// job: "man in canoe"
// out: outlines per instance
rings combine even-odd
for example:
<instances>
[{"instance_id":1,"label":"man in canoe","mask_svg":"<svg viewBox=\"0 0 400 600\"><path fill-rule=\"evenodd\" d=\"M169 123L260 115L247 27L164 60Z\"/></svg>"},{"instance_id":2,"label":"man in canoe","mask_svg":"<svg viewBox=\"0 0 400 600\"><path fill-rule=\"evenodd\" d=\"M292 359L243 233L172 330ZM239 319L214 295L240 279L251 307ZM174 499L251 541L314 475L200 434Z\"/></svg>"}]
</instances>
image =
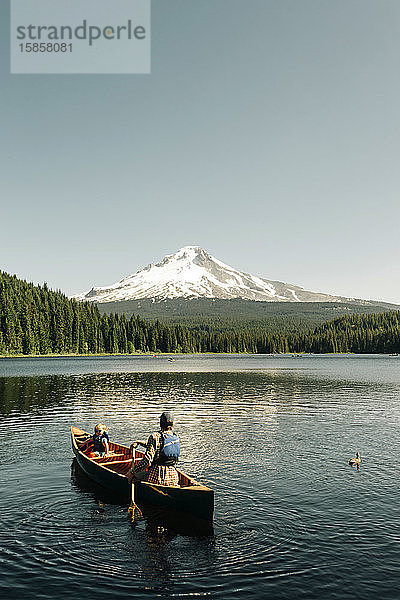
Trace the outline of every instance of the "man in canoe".
<instances>
[{"instance_id":1,"label":"man in canoe","mask_svg":"<svg viewBox=\"0 0 400 600\"><path fill-rule=\"evenodd\" d=\"M173 431L174 418L171 412L165 410L160 417L160 430L151 434L148 439L145 453L143 459L135 465L133 465L128 477L130 481L135 480L145 480L150 483L171 486L175 487L179 486L179 477L175 466L178 460L180 452L180 444L178 436Z\"/></svg>"}]
</instances>

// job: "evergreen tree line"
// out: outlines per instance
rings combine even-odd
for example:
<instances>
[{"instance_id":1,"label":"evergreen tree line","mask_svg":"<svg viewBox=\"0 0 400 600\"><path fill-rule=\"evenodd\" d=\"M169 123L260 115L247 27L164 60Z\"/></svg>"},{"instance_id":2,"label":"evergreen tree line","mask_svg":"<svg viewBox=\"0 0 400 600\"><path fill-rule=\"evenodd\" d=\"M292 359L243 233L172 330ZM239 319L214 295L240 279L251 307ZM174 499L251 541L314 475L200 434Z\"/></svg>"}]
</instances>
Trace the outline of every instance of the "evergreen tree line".
<instances>
[{"instance_id":1,"label":"evergreen tree line","mask_svg":"<svg viewBox=\"0 0 400 600\"><path fill-rule=\"evenodd\" d=\"M349 315L323 324L312 331L295 330L291 333L272 332L261 324L250 327L246 324L229 327L222 323L220 329L214 324L210 328L205 321L195 326L168 325L157 320L150 322L133 315L127 319L125 315L109 314L101 315L96 305L67 298L62 292L49 290L46 284L37 286L0 271L0 355L130 353L137 352L196 353L212 352L231 353L264 353L268 354L309 352L314 353L346 352L363 353L400 353L400 313L396 311L374 314Z\"/></svg>"}]
</instances>

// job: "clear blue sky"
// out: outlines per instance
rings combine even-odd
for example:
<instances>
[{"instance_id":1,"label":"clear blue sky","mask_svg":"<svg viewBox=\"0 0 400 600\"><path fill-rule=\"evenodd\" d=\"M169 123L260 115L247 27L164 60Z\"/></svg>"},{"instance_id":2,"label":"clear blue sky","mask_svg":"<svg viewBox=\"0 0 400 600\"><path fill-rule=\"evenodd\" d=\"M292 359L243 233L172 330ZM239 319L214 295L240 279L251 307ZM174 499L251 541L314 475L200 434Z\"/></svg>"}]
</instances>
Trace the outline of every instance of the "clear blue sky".
<instances>
[{"instance_id":1,"label":"clear blue sky","mask_svg":"<svg viewBox=\"0 0 400 600\"><path fill-rule=\"evenodd\" d=\"M1 201L0 269L29 280L46 283L69 294L86 291L93 285L108 285L184 245L197 244L232 266L263 277L294 283L313 290L400 303L399 257L400 179L400 1L388 0L152 0L152 75L9 75L9 2L1 3Z\"/></svg>"}]
</instances>

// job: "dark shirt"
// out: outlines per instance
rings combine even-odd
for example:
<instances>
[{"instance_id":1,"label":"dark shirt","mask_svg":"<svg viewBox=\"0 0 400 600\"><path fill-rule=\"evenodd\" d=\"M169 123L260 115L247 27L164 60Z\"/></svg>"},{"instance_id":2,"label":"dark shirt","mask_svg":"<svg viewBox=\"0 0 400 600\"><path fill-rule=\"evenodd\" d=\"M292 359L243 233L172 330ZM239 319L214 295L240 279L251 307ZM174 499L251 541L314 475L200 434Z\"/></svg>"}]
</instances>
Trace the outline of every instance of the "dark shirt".
<instances>
[{"instance_id":1,"label":"dark shirt","mask_svg":"<svg viewBox=\"0 0 400 600\"><path fill-rule=\"evenodd\" d=\"M92 440L93 438L94 451L101 452L105 452L106 448L106 446L105 442L109 442L109 436L107 432L103 432L100 434L94 434Z\"/></svg>"}]
</instances>

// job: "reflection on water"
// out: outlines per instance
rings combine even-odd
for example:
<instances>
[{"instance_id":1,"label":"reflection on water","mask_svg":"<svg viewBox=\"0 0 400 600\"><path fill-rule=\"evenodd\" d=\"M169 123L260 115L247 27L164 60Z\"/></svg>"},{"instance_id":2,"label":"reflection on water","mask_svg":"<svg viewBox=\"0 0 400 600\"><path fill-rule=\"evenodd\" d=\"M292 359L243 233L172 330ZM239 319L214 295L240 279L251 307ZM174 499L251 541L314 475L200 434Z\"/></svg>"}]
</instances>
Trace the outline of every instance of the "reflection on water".
<instances>
[{"instance_id":1,"label":"reflection on water","mask_svg":"<svg viewBox=\"0 0 400 600\"><path fill-rule=\"evenodd\" d=\"M91 360L70 364L62 358L65 373L51 374L62 366L52 360L6 362L10 375L0 377L0 507L4 529L0 545L0 592L23 598L64 598L66 588L71 599L94 594L99 598L183 597L240 598L369 599L377 592L384 600L397 598L397 579L393 565L397 564L400 529L397 476L394 469L399 452L399 362L385 357L306 357L299 359L263 357L184 358L177 358L168 371L156 361L154 371L131 371L133 362L108 359L95 360L96 370L84 372ZM167 407L174 410L182 443L181 469L216 489L216 514L213 532L197 532L174 515L159 514L154 507L144 507L131 526L126 505L92 482L75 466L69 440L69 425L74 424L90 431L97 421L106 421L113 439L126 444L145 438L157 427L159 414ZM363 461L360 470L349 467L348 460L359 450ZM134 364L149 364L148 356Z\"/></svg>"}]
</instances>

